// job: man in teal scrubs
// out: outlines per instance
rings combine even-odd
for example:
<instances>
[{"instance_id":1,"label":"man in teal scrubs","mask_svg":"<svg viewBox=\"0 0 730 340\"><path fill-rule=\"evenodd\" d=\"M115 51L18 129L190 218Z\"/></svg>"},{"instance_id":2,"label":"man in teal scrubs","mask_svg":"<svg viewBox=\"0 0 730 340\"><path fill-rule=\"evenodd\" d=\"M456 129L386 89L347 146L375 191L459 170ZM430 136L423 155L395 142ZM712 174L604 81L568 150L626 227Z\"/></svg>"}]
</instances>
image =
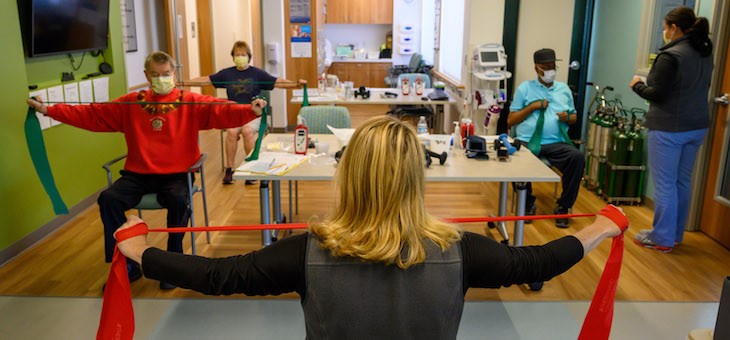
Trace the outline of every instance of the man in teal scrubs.
<instances>
[{"instance_id":1,"label":"man in teal scrubs","mask_svg":"<svg viewBox=\"0 0 730 340\"><path fill-rule=\"evenodd\" d=\"M553 49L540 49L534 53L535 71L537 75L536 79L524 81L516 90L510 107L510 113L508 117L508 126L516 128L516 139L525 146L529 148L536 156L547 159L551 165L559 169L562 173L562 194L553 213L560 214L567 213L576 200L584 170L585 161L583 155L572 143L567 134L568 125L575 123L577 118L572 93L566 83L554 81L557 73L555 53ZM535 198L532 194L531 184L528 182L527 191L526 213L535 215ZM568 219L556 219L556 226L560 228L568 228Z\"/></svg>"}]
</instances>

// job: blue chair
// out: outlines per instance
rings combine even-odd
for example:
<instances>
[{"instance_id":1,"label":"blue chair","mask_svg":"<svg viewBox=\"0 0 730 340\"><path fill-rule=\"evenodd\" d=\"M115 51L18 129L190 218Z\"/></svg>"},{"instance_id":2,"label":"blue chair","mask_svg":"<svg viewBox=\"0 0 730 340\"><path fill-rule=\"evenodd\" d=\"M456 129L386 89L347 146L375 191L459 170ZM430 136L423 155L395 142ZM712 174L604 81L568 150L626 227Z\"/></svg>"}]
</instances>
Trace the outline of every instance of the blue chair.
<instances>
[{"instance_id":1,"label":"blue chair","mask_svg":"<svg viewBox=\"0 0 730 340\"><path fill-rule=\"evenodd\" d=\"M198 192L202 193L203 209L204 213L205 225L209 227L209 221L205 186L204 169L203 164L207 158L207 154L202 153L198 161L194 164L186 171L187 175L188 196L190 197L190 227L194 226L194 216L193 195ZM142 210L159 210L165 208L158 203L156 193L150 193L144 195L138 204L134 208L138 210L139 217L142 217ZM113 183L111 166L127 157L126 153L106 163L102 167L106 172L108 184L109 188ZM192 254L196 255L196 248L194 232L191 232L191 242ZM200 172L200 186L194 184L194 173ZM210 245L210 234L206 231L207 241Z\"/></svg>"},{"instance_id":2,"label":"blue chair","mask_svg":"<svg viewBox=\"0 0 730 340\"><path fill-rule=\"evenodd\" d=\"M327 125L337 128L351 128L351 121L349 111L346 107L340 106L329 106L317 105L315 106L307 106L300 108L299 115L304 119L310 134L329 134L333 133L327 128Z\"/></svg>"}]
</instances>

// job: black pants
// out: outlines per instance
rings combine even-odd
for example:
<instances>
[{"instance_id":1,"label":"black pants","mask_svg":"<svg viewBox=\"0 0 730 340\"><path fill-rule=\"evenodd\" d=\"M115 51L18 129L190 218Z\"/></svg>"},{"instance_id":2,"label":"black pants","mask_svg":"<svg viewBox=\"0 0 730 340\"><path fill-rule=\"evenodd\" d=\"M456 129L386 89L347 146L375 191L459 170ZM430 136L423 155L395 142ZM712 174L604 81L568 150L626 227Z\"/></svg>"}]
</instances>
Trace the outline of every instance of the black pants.
<instances>
[{"instance_id":1,"label":"black pants","mask_svg":"<svg viewBox=\"0 0 730 340\"><path fill-rule=\"evenodd\" d=\"M168 210L167 217L167 227L186 227L190 214L190 204L186 177L188 173L159 175L138 174L122 170L121 177L112 186L101 193L98 199L101 217L104 227L105 251L105 262L111 262L115 244L113 234L126 220L125 211L133 208L139 203L143 195L150 193L157 193L157 201ZM182 252L183 233L172 233L168 237L167 251Z\"/></svg>"},{"instance_id":2,"label":"black pants","mask_svg":"<svg viewBox=\"0 0 730 340\"><path fill-rule=\"evenodd\" d=\"M565 143L555 143L541 146L541 150L537 157L541 158L545 158L562 173L562 193L556 204L565 208L571 208L576 201L584 172L585 162L584 155L576 148L572 145ZM536 199L532 192L532 188L531 183L527 183L527 190L526 209L533 205ZM523 147L527 147L527 142L521 141Z\"/></svg>"}]
</instances>

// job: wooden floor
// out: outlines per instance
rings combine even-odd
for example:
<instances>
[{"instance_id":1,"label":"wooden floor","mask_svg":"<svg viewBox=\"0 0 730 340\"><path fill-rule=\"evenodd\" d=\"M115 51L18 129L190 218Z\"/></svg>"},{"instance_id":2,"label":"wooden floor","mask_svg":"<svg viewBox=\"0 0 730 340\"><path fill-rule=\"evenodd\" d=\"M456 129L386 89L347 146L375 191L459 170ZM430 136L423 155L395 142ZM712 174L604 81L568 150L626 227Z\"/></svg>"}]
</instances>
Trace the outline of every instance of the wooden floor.
<instances>
[{"instance_id":1,"label":"wooden floor","mask_svg":"<svg viewBox=\"0 0 730 340\"><path fill-rule=\"evenodd\" d=\"M730 273L730 252L700 232L687 232L683 243L670 253L665 254L637 246L630 241L639 230L651 226L652 211L645 207L624 206L632 224L627 233L623 265L617 293L617 300L634 301L719 301L722 279ZM97 206L93 206L51 235L0 268L0 295L101 297L109 266L103 260L102 226ZM210 155L205 165L210 221L211 225L259 224L258 186L237 182L232 185L222 185L221 157L218 131L201 132L201 148ZM605 241L602 245L566 273L546 283L540 292L532 292L525 286L515 286L497 290L471 289L466 297L470 300L541 301L568 300L589 300L592 296L610 248L610 241ZM497 211L498 184L494 183L467 184L453 183L427 183L426 199L430 212L439 217L484 216ZM212 244L206 244L205 235L195 234L199 254L212 257L236 255L260 248L260 232L212 233ZM331 182L299 182L300 207L294 221L311 221L325 216L334 203ZM549 221L538 221L525 227L525 245L540 244L572 233L588 224L590 219L571 220L570 229L558 229ZM143 278L131 285L134 297L200 297L204 295L181 289L160 292L157 282ZM554 207L553 184L535 184L539 214L551 213ZM573 213L594 213L606 204L592 193L582 189ZM164 212L145 212L144 217L151 227L164 227ZM481 224L468 224L464 229L501 238L495 230L488 230ZM195 204L197 225L203 225L202 202L197 194ZM152 244L164 248L166 235L150 234ZM288 185L282 184L283 209L288 212ZM353 111L353 126L357 125L368 115ZM190 253L190 239L188 234L185 238L186 253ZM297 294L284 294L283 298L298 298ZM225 298L248 298L240 295Z\"/></svg>"}]
</instances>

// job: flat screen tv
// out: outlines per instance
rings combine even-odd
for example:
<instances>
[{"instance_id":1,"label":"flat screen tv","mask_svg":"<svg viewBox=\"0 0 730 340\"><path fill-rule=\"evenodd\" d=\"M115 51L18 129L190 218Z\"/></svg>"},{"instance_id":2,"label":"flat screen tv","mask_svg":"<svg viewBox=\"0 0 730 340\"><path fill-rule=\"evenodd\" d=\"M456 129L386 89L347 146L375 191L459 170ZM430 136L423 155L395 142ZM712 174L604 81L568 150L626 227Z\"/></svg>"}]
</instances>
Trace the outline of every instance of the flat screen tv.
<instances>
[{"instance_id":1,"label":"flat screen tv","mask_svg":"<svg viewBox=\"0 0 730 340\"><path fill-rule=\"evenodd\" d=\"M106 49L108 45L109 25L109 0L30 0L30 21L27 26L30 30L28 46L30 57L42 56L65 53Z\"/></svg>"}]
</instances>

